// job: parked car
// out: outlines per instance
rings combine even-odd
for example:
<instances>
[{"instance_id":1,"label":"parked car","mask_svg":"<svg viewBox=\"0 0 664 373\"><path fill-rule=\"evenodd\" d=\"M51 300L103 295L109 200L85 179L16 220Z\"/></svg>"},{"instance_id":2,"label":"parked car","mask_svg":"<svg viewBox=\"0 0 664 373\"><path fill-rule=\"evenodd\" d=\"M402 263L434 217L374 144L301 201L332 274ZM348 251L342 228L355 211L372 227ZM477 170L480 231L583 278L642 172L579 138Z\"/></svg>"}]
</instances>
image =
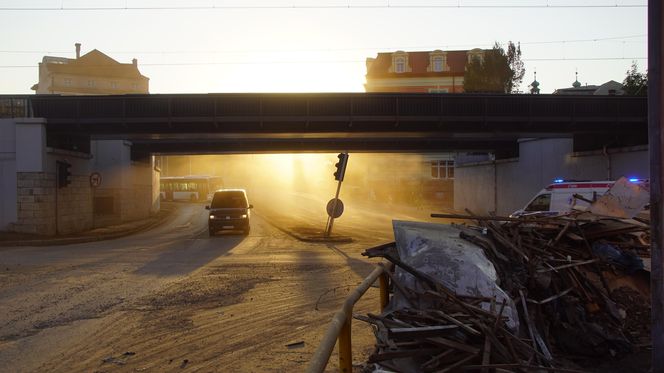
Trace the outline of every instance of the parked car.
<instances>
[{"instance_id":1,"label":"parked car","mask_svg":"<svg viewBox=\"0 0 664 373\"><path fill-rule=\"evenodd\" d=\"M215 191L210 205L205 207L209 212L208 227L209 225L209 235L213 236L221 230L225 230L242 231L246 236L250 231L250 211L253 207L248 201L246 191L242 189L223 189Z\"/></svg>"}]
</instances>

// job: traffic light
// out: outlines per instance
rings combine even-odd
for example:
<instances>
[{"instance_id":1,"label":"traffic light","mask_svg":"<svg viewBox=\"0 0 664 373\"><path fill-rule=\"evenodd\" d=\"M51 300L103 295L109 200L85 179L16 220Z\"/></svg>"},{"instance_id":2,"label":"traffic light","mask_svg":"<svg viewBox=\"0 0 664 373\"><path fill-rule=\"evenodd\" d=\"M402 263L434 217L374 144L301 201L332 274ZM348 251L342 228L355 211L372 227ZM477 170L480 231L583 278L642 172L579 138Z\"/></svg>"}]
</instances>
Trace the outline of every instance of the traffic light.
<instances>
[{"instance_id":1,"label":"traffic light","mask_svg":"<svg viewBox=\"0 0 664 373\"><path fill-rule=\"evenodd\" d=\"M334 178L339 181L343 181L347 163L349 155L346 153L342 153L338 154L339 161L335 164L336 170L334 173Z\"/></svg>"},{"instance_id":2,"label":"traffic light","mask_svg":"<svg viewBox=\"0 0 664 373\"><path fill-rule=\"evenodd\" d=\"M66 162L56 161L57 169L57 184L58 188L63 188L70 184L71 184L71 164Z\"/></svg>"}]
</instances>

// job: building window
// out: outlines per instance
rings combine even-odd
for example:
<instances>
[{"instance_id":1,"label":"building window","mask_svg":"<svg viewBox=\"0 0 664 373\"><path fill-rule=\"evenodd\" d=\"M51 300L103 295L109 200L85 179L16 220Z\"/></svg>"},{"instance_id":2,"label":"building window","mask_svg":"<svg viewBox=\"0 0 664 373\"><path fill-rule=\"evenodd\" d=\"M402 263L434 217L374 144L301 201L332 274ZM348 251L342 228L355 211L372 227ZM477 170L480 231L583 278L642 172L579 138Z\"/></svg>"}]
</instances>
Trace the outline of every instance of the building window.
<instances>
[{"instance_id":1,"label":"building window","mask_svg":"<svg viewBox=\"0 0 664 373\"><path fill-rule=\"evenodd\" d=\"M69 87L72 85L72 79L70 78L64 78L64 86Z\"/></svg>"},{"instance_id":2,"label":"building window","mask_svg":"<svg viewBox=\"0 0 664 373\"><path fill-rule=\"evenodd\" d=\"M431 177L434 179L454 179L454 160L440 160L436 161L431 161Z\"/></svg>"},{"instance_id":3,"label":"building window","mask_svg":"<svg viewBox=\"0 0 664 373\"><path fill-rule=\"evenodd\" d=\"M472 61L476 59L480 61L479 62L483 63L484 59L484 51L480 49L477 48L472 50L468 51L467 56L467 62L468 64L472 63Z\"/></svg>"},{"instance_id":4,"label":"building window","mask_svg":"<svg viewBox=\"0 0 664 373\"><path fill-rule=\"evenodd\" d=\"M442 57L435 57L433 60L433 71L435 72L439 72L443 71L443 61Z\"/></svg>"},{"instance_id":5,"label":"building window","mask_svg":"<svg viewBox=\"0 0 664 373\"><path fill-rule=\"evenodd\" d=\"M448 71L450 67L446 66L447 62L447 52L440 50L436 50L429 53L429 64L427 68L427 72L439 72Z\"/></svg>"},{"instance_id":6,"label":"building window","mask_svg":"<svg viewBox=\"0 0 664 373\"><path fill-rule=\"evenodd\" d=\"M401 73L405 72L405 58L401 57L399 57L395 59L395 72L397 73Z\"/></svg>"},{"instance_id":7,"label":"building window","mask_svg":"<svg viewBox=\"0 0 664 373\"><path fill-rule=\"evenodd\" d=\"M88 80L87 85L89 86L87 87L94 88L96 86L96 82L93 80Z\"/></svg>"},{"instance_id":8,"label":"building window","mask_svg":"<svg viewBox=\"0 0 664 373\"><path fill-rule=\"evenodd\" d=\"M408 53L402 51L398 51L392 54L392 64L390 67L389 72L398 74L411 72L411 69L409 67Z\"/></svg>"}]
</instances>

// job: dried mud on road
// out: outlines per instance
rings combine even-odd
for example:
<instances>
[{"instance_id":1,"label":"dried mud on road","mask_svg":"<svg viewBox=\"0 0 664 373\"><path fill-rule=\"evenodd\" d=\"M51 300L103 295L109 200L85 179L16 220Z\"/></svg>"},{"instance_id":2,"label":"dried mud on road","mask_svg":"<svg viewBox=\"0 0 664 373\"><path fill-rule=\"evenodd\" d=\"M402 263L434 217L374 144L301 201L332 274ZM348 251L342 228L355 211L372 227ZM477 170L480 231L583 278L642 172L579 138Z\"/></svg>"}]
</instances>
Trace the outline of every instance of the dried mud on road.
<instances>
[{"instance_id":1,"label":"dried mud on road","mask_svg":"<svg viewBox=\"0 0 664 373\"><path fill-rule=\"evenodd\" d=\"M0 319L0 365L14 372L158 372L181 371L222 372L283 372L304 370L330 320L347 295L373 267L354 257L361 250L358 243L344 247L329 247L323 244L296 248L297 243L284 236L250 237L244 246L238 244L236 254L219 256L185 276L137 280L138 266L97 265L24 266L8 265L1 278L0 293L8 311ZM369 328L358 323L353 333L357 344L355 361L363 361L373 343L373 336ZM356 308L357 312L376 312L378 303L377 290L372 289ZM337 364L333 357L327 369L333 370Z\"/></svg>"}]
</instances>

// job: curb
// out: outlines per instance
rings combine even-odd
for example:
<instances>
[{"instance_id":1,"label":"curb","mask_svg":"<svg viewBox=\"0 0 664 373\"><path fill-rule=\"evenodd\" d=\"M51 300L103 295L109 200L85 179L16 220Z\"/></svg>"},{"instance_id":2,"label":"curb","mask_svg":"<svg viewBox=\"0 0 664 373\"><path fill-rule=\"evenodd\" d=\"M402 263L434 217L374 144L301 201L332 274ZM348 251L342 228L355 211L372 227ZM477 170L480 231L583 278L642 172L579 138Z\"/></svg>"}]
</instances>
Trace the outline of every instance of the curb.
<instances>
[{"instance_id":1,"label":"curb","mask_svg":"<svg viewBox=\"0 0 664 373\"><path fill-rule=\"evenodd\" d=\"M117 232L95 235L88 235L72 237L33 239L8 241L0 241L0 247L21 246L56 246L67 245L91 242L95 242L120 238L151 229L162 223L170 217L178 208L175 208L163 213L159 218L161 211L156 215L158 216L154 221L129 229Z\"/></svg>"},{"instance_id":2,"label":"curb","mask_svg":"<svg viewBox=\"0 0 664 373\"><path fill-rule=\"evenodd\" d=\"M316 243L351 243L354 241L352 237L344 236L334 236L328 237L303 235L296 232L292 230L285 228L278 224L272 219L262 214L256 214L258 215L271 225L279 230L284 233L298 240L303 242Z\"/></svg>"}]
</instances>

